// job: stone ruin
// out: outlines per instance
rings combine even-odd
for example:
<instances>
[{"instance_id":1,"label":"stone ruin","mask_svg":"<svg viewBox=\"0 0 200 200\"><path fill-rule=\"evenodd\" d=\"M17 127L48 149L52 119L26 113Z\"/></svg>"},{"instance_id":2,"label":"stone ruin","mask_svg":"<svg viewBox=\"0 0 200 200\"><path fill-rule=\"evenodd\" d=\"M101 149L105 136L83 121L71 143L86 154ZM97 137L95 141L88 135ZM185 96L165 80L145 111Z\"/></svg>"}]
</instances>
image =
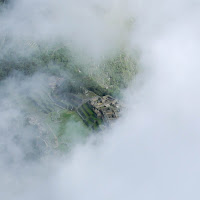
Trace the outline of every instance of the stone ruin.
<instances>
[{"instance_id":1,"label":"stone ruin","mask_svg":"<svg viewBox=\"0 0 200 200\"><path fill-rule=\"evenodd\" d=\"M96 113L97 117L103 119L105 123L110 124L111 122L119 117L121 109L121 106L117 100L109 95L107 95L102 97L98 96L94 97L87 102L92 106L94 112Z\"/></svg>"}]
</instances>

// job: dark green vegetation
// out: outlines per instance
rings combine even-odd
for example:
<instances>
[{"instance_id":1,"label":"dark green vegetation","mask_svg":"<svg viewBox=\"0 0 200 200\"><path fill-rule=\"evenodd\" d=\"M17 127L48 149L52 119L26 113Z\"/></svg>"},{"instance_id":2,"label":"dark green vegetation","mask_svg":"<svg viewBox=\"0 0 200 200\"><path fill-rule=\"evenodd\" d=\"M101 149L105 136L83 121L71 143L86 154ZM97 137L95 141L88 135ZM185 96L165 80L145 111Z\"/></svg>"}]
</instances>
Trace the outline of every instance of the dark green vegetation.
<instances>
[{"instance_id":1,"label":"dark green vegetation","mask_svg":"<svg viewBox=\"0 0 200 200\"><path fill-rule=\"evenodd\" d=\"M25 56L17 54L15 50L8 50L4 56L0 57L0 81L14 72L19 72L29 76L39 71L54 75L60 76L64 74L71 78L67 80L67 87L74 92L79 92L82 88L86 88L91 91L101 96L109 94L114 95L118 94L120 89L126 87L131 80L133 76L136 72L136 62L133 58L122 51L117 54L113 57L105 60L97 66L93 65L89 63L86 64L80 63L78 56L74 57L71 51L65 47L56 48L56 47L46 50L38 46L34 52L29 55ZM32 47L26 46L27 49Z\"/></svg>"},{"instance_id":2,"label":"dark green vegetation","mask_svg":"<svg viewBox=\"0 0 200 200\"><path fill-rule=\"evenodd\" d=\"M120 97L121 90L127 87L137 72L137 58L135 52L130 52L122 48L120 48L110 55L102 58L98 62L82 54L77 52L69 45L65 45L61 43L49 42L50 43L30 41L27 39L19 38L15 39L5 33L5 35L0 35L0 47L1 51L0 60L0 82L11 76L31 77L38 73L55 79L59 79L62 81L50 81L50 86L45 85L43 89L37 86L38 92L32 95L32 92L20 94L17 100L17 105L23 113L26 119L26 126L30 126L34 128L38 134L37 137L43 141L47 148L59 148L64 149L78 140L82 139L92 132L100 131L100 125L104 126L104 120L87 101L96 96L102 97L108 95L116 98ZM6 7L7 0L0 0L1 8Z\"/></svg>"},{"instance_id":3,"label":"dark green vegetation","mask_svg":"<svg viewBox=\"0 0 200 200\"><path fill-rule=\"evenodd\" d=\"M30 77L36 73L46 74L48 76L62 79L59 85L56 85L54 89L50 88L44 90L45 92L35 96L31 94L27 94L23 97L21 96L22 107L27 116L31 116L31 120L28 120L28 124L39 130L39 136L48 148L51 147L65 149L69 147L68 145L86 136L91 132L100 130L99 127L103 123L103 119L98 117L90 105L86 102L95 95L102 96L109 95L117 97L120 93L121 89L126 88L136 72L137 72L135 59L129 55L124 51L120 51L110 58L104 58L98 65L93 62L83 62L77 54L75 54L66 47L61 46L45 48L36 44L32 43L32 45L24 43L21 47L25 48L20 52L16 52L15 50L9 49L0 57L0 79L2 80L9 76L11 76L20 73ZM22 54L25 50L28 54Z\"/></svg>"}]
</instances>

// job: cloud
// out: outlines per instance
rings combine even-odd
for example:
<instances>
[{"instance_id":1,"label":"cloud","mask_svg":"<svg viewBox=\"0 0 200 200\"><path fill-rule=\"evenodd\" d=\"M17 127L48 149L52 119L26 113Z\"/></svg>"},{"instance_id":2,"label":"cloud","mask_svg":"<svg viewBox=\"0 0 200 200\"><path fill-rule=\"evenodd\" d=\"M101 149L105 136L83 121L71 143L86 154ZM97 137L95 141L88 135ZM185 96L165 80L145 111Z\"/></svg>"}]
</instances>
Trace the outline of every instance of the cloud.
<instances>
[{"instance_id":1,"label":"cloud","mask_svg":"<svg viewBox=\"0 0 200 200\"><path fill-rule=\"evenodd\" d=\"M131 43L135 47L139 48L141 53L140 65L141 69L133 85L125 91L125 101L128 108L121 119L110 129L104 132L101 137L91 137L86 145L78 145L73 151L65 157L51 157L42 162L29 165L25 164L21 169L17 168L11 170L4 167L0 172L2 176L0 183L1 187L0 191L5 199L55 199L62 200L67 199L74 200L107 199L111 200L132 199L142 200L173 199L199 199L199 170L200 166L199 153L200 148L199 123L200 110L198 104L200 99L199 86L199 58L198 54L200 50L199 40L199 2L190 0L160 1L153 0L149 1L140 1L128 2L135 18L135 25ZM66 15L64 11L65 7L53 1L42 1L44 7L50 6L55 17L64 21ZM75 11L71 10L72 16L69 20L72 24L66 30L76 30L79 36L79 29L88 30L80 20L70 20L76 17ZM93 3L87 1L82 10L79 6L83 4L77 1L72 6L87 19L89 14L86 10ZM12 119L5 110L0 125L5 130L8 126L6 121ZM21 1L26 8L30 8L34 2ZM99 41L106 41L99 31L94 40L99 37ZM97 23L90 23L85 26L93 29L96 25L102 26ZM42 31L43 36L48 35L38 24L36 30ZM60 30L62 22L58 21L58 30ZM72 28L80 23L81 27ZM96 47L102 46L97 42ZM38 20L37 16L31 15L30 19L34 16ZM9 148L15 152L13 146ZM5 108L2 103L1 109ZM104 6L104 2L99 4ZM47 26L51 27L50 22Z\"/></svg>"},{"instance_id":2,"label":"cloud","mask_svg":"<svg viewBox=\"0 0 200 200\"><path fill-rule=\"evenodd\" d=\"M127 29L124 25L126 21L130 18L130 13L127 13L126 7L122 10L123 3L116 1L82 1L78 0L74 1L70 0L58 2L54 0L30 1L19 0L13 2L12 6L1 15L0 24L3 28L0 32L4 37L9 37L13 41L10 45L18 50L23 47L24 43L31 42L35 42L40 45L52 45L56 43L61 43L79 50L82 54L84 52L85 56L96 58L100 58L110 51L115 49L120 41L126 40L127 33ZM18 47L16 44L18 42Z\"/></svg>"}]
</instances>

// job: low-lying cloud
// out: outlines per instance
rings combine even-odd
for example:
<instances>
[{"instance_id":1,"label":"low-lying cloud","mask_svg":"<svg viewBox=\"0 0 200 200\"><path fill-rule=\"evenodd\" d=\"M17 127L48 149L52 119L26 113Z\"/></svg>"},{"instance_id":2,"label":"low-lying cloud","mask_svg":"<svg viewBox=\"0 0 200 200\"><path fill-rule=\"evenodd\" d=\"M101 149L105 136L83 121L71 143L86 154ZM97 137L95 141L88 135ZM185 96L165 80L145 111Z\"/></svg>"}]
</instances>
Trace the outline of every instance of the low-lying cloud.
<instances>
[{"instance_id":1,"label":"low-lying cloud","mask_svg":"<svg viewBox=\"0 0 200 200\"><path fill-rule=\"evenodd\" d=\"M18 164L8 165L2 155L0 173L1 177L0 184L0 194L3 199L31 200L35 199L62 200L66 199L75 200L105 199L114 200L131 199L144 200L199 199L200 160L199 158L200 128L199 124L200 108L198 104L200 99L199 87L200 81L198 76L200 63L198 54L200 50L199 21L199 2L194 0L159 1L155 0L149 1L138 1L128 2L130 12L134 17L135 23L129 44L134 48L138 48L141 52L140 71L132 86L125 91L125 100L127 109L122 118L110 129L104 132L100 138L91 137L86 145L79 145L66 157L51 156L41 161L37 161L32 163L19 161L20 155L11 142L9 135L15 134L15 127L9 128L12 117L21 116L20 109L11 107L11 111L5 104L10 102L15 98L11 95L1 99L1 120L0 124L2 143L7 144L8 151L12 153ZM8 15L10 19L8 24L3 26L13 34L17 36L26 22L22 25L17 26L16 20L21 21L13 16L23 16L23 20L28 15L28 27L31 19L35 23L36 37L49 39L55 27L51 21L58 21L56 34L63 33L63 37L73 30L76 36L74 39L78 45L89 43L88 47L89 51L93 49L93 42L85 40L84 30L93 29L93 37L89 34L94 41L95 48L105 49L107 41L103 36L109 32L112 37L112 30L102 29L102 21L94 21L87 23L87 18L90 19L90 7L95 1L78 2L64 1L60 3L53 1L24 1L20 0ZM50 7L50 13L51 19L44 29L43 19L39 13ZM109 3L97 2L100 7L111 7L117 2L123 5L122 1L109 1ZM36 14L30 8L38 3L40 6ZM30 134L31 130L20 129L20 134ZM71 25L64 28L62 23L67 19ZM5 88L14 88L9 80ZM5 94L2 86L1 95ZM84 18L80 21L80 13ZM83 41L79 42L79 34ZM71 12L65 13L65 8ZM34 37L34 33L30 37Z\"/></svg>"}]
</instances>

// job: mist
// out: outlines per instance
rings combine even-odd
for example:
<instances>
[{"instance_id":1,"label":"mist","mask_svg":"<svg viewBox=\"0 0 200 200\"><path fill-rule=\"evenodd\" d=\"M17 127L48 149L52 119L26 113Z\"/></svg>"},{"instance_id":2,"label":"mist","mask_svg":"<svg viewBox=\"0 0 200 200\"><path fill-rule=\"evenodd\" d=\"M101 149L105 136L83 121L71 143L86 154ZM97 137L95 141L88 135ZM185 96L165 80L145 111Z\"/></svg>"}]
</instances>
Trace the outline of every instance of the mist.
<instances>
[{"instance_id":1,"label":"mist","mask_svg":"<svg viewBox=\"0 0 200 200\"><path fill-rule=\"evenodd\" d=\"M199 74L200 30L199 21L200 2L196 0L173 0L163 1L154 0L126 1L65 1L57 2L52 0L36 1L29 1L19 0L10 3L0 17L1 35L8 34L12 42L8 43L13 48L24 53L24 49L19 44L23 44L22 39L34 41L39 44L70 43L75 48L84 49L87 56L98 60L103 56L110 53L123 44L129 49L136 49L140 52L139 71L132 83L127 89L123 91L125 108L122 117L114 124L99 135L92 135L83 143L78 143L65 155L61 155L51 150L47 153L43 152L42 145L38 150L41 154L43 159L25 160L28 151L34 156L34 148L31 144L36 132L30 127L24 126L24 113L20 103L16 104L21 95L36 96L46 90L46 81L48 77L40 72L31 77L26 78L21 75L10 77L1 82L0 95L0 135L1 139L0 176L0 195L2 199L30 200L35 199L81 200L100 199L120 200L124 199L151 200L164 199L169 200L199 199L200 161L199 156L200 146L199 123L200 109ZM127 33L120 22L130 17L134 19L133 27ZM7 53L6 49L2 49L3 54ZM20 145L15 144L20 140ZM94 7L98 12L94 11Z\"/></svg>"}]
</instances>

